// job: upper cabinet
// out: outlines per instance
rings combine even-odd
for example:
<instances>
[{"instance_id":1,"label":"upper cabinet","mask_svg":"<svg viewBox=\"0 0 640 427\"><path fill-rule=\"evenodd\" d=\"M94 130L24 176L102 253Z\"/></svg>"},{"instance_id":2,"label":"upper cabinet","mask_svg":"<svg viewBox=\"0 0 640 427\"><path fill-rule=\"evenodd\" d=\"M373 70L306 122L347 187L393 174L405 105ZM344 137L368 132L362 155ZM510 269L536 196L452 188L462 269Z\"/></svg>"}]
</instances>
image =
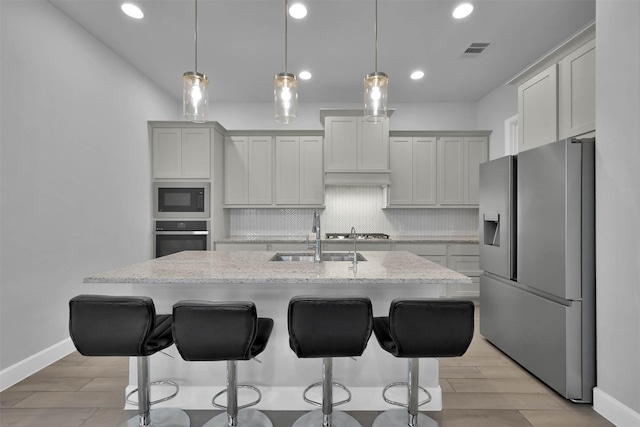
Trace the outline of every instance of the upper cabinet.
<instances>
[{"instance_id":1,"label":"upper cabinet","mask_svg":"<svg viewBox=\"0 0 640 427\"><path fill-rule=\"evenodd\" d=\"M259 207L263 208L284 207L321 207L324 202L323 161L323 138L319 136L239 136L233 135L225 137L225 173L224 182L226 207Z\"/></svg>"},{"instance_id":2,"label":"upper cabinet","mask_svg":"<svg viewBox=\"0 0 640 427\"><path fill-rule=\"evenodd\" d=\"M559 112L559 135L561 139L586 133L595 130L595 39L576 50L563 59L559 64L560 81Z\"/></svg>"},{"instance_id":3,"label":"upper cabinet","mask_svg":"<svg viewBox=\"0 0 640 427\"><path fill-rule=\"evenodd\" d=\"M323 162L323 138L311 136L294 136L282 137L278 136L276 140L275 157L275 204L280 205L322 205L324 201Z\"/></svg>"},{"instance_id":4,"label":"upper cabinet","mask_svg":"<svg viewBox=\"0 0 640 427\"><path fill-rule=\"evenodd\" d=\"M582 135L595 130L595 25L594 23L554 50L509 82L518 86L518 150L523 151L561 139Z\"/></svg>"},{"instance_id":5,"label":"upper cabinet","mask_svg":"<svg viewBox=\"0 0 640 427\"><path fill-rule=\"evenodd\" d=\"M186 178L209 179L211 175L211 162L210 129L204 128L153 128L152 135L152 159L153 178Z\"/></svg>"},{"instance_id":6,"label":"upper cabinet","mask_svg":"<svg viewBox=\"0 0 640 427\"><path fill-rule=\"evenodd\" d=\"M391 137L390 142L390 165L391 173L390 177L389 200L389 205L435 205L437 201L436 193L437 189L437 172L436 137Z\"/></svg>"},{"instance_id":7,"label":"upper cabinet","mask_svg":"<svg viewBox=\"0 0 640 427\"><path fill-rule=\"evenodd\" d=\"M327 184L347 184L369 183L388 184L389 176L389 123L388 118L378 122L366 122L363 117L355 116L329 116L324 118L325 134L324 144L325 164L325 171L327 175Z\"/></svg>"},{"instance_id":8,"label":"upper cabinet","mask_svg":"<svg viewBox=\"0 0 640 427\"><path fill-rule=\"evenodd\" d=\"M488 160L488 136L424 136L390 137L391 183L388 190L388 207L473 207L479 204L479 164Z\"/></svg>"},{"instance_id":9,"label":"upper cabinet","mask_svg":"<svg viewBox=\"0 0 640 427\"><path fill-rule=\"evenodd\" d=\"M438 139L438 205L470 205L477 206L479 202L479 165L487 160L488 152L488 138L483 136L476 137L442 137Z\"/></svg>"},{"instance_id":10,"label":"upper cabinet","mask_svg":"<svg viewBox=\"0 0 640 427\"><path fill-rule=\"evenodd\" d=\"M225 172L224 176L225 192L225 205L268 205L272 203L272 168L273 136L254 136L250 137L238 136L226 136L225 141Z\"/></svg>"},{"instance_id":11,"label":"upper cabinet","mask_svg":"<svg viewBox=\"0 0 640 427\"><path fill-rule=\"evenodd\" d=\"M518 134L519 151L521 151L556 141L558 137L558 103L557 99L558 87L557 65L554 64L518 87L518 109L519 113Z\"/></svg>"}]
</instances>

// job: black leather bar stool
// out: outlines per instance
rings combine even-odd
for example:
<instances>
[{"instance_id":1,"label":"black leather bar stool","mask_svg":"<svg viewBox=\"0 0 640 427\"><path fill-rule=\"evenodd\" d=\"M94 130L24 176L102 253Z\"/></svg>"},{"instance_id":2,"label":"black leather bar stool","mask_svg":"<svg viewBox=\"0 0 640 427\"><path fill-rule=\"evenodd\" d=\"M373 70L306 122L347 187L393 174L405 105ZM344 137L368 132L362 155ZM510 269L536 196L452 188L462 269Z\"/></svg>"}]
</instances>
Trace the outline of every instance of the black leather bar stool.
<instances>
[{"instance_id":1,"label":"black leather bar stool","mask_svg":"<svg viewBox=\"0 0 640 427\"><path fill-rule=\"evenodd\" d=\"M182 410L171 408L150 409L150 405L174 398L178 391L178 385L169 381L149 382L149 357L173 344L171 329L172 315L156 315L154 303L150 297L136 296L80 295L71 299L69 303L70 312L69 329L72 340L77 350L85 356L122 356L137 357L138 379L138 389L128 394L126 401L136 405L127 398L137 391L138 397L138 415L121 425L130 427L157 426L187 427L191 424L188 415ZM173 385L176 391L170 396L150 402L150 386L157 384Z\"/></svg>"},{"instance_id":2,"label":"black leather bar stool","mask_svg":"<svg viewBox=\"0 0 640 427\"><path fill-rule=\"evenodd\" d=\"M291 299L288 309L288 322L290 347L299 358L323 358L323 372L322 381L311 385L304 391L303 397L306 402L322 407L322 409L309 412L298 419L293 426L298 427L312 426L317 427L355 427L361 425L352 416L340 411L333 412L333 407L350 401L351 395L348 389L341 384L332 381L333 357L353 357L362 355L372 332L372 303L367 297L349 297L331 298L307 296L299 296ZM307 398L307 393L311 388L322 385L323 395L322 402L316 402ZM340 387L347 392L348 398L339 402L333 402L333 386Z\"/></svg>"},{"instance_id":3,"label":"black leather bar stool","mask_svg":"<svg viewBox=\"0 0 640 427\"><path fill-rule=\"evenodd\" d=\"M373 427L415 427L438 426L437 422L423 414L419 414L418 407L430 401L431 397L425 389L419 386L419 358L457 357L464 354L472 341L474 329L474 305L472 301L441 299L396 299L391 302L388 317L374 317L374 331L377 339L382 348L396 357L408 359L409 373L407 382L392 383L384 388L383 397L386 402L407 408L385 411L374 420ZM408 390L408 404L389 400L386 396L386 390L396 386L406 386ZM425 392L428 398L421 402L418 401L419 389Z\"/></svg>"},{"instance_id":4,"label":"black leather bar stool","mask_svg":"<svg viewBox=\"0 0 640 427\"><path fill-rule=\"evenodd\" d=\"M263 412L252 409L244 409L261 401L261 393L256 387L249 385L237 385L237 360L251 360L265 349L273 327L273 320L269 318L258 318L255 304L251 302L219 302L197 301L180 301L173 305L173 334L176 345L183 359L189 361L227 361L227 388L215 395L212 400L212 405L217 408L226 409L226 413L222 413L208 421L203 427L273 427L272 423ZM238 407L238 388L250 388L259 394L257 400ZM216 403L216 398L227 392L227 406Z\"/></svg>"}]
</instances>

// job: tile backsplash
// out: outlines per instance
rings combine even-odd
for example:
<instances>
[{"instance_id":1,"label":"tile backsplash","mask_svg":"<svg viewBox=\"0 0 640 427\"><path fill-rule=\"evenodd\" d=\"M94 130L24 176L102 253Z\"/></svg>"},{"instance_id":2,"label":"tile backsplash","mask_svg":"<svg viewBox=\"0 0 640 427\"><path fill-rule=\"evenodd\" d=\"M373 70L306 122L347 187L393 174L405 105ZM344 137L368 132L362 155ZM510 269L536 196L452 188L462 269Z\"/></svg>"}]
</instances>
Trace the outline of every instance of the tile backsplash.
<instances>
[{"instance_id":1,"label":"tile backsplash","mask_svg":"<svg viewBox=\"0 0 640 427\"><path fill-rule=\"evenodd\" d=\"M475 236L478 232L478 209L381 209L383 197L381 188L368 186L326 186L325 199L325 208L321 213L322 233L340 233L349 232L351 227L355 227L357 232L373 232L384 233L394 236ZM273 208L263 209L249 208L247 209L232 209L230 217L230 235L251 238L267 236L277 236L298 237L310 234L314 209L281 209Z\"/></svg>"}]
</instances>

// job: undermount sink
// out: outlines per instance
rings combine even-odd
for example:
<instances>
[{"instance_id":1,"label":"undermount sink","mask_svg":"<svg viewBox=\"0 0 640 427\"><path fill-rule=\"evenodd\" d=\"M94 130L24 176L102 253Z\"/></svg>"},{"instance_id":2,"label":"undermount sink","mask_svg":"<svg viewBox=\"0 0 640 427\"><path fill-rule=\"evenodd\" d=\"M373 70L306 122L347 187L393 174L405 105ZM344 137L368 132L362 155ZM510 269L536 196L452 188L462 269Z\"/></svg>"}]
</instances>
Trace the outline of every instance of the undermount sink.
<instances>
[{"instance_id":1,"label":"undermount sink","mask_svg":"<svg viewBox=\"0 0 640 427\"><path fill-rule=\"evenodd\" d=\"M314 262L314 253L276 253L269 261L289 261ZM353 262L353 253L322 253L321 257L321 261L346 261ZM357 253L356 260L359 261L367 261L361 253Z\"/></svg>"}]
</instances>

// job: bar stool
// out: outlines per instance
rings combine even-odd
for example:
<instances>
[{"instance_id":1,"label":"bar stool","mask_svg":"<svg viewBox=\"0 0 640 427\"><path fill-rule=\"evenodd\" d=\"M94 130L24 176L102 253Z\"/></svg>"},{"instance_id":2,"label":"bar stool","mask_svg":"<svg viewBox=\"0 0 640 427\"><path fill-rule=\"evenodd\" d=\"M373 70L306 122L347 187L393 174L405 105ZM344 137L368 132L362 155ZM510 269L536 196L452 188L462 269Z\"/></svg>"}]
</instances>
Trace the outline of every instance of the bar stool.
<instances>
[{"instance_id":1,"label":"bar stool","mask_svg":"<svg viewBox=\"0 0 640 427\"><path fill-rule=\"evenodd\" d=\"M226 413L222 413L208 421L203 427L273 427L272 423L263 412L252 409L244 409L261 401L260 390L250 385L237 385L237 360L251 360L265 349L273 327L273 320L269 318L258 318L255 303L248 302L178 301L173 307L173 333L176 346L183 359L187 361L227 361L227 388L213 396L212 406L222 409L226 409ZM238 388L248 388L256 392L258 396L257 400L238 407ZM216 403L216 398L227 392L227 406Z\"/></svg>"},{"instance_id":2,"label":"bar stool","mask_svg":"<svg viewBox=\"0 0 640 427\"><path fill-rule=\"evenodd\" d=\"M138 388L127 395L127 401L138 406L138 416L128 420L122 426L136 427L157 426L187 427L191 424L188 415L182 410L171 408L150 409L151 405L171 399L177 395L179 388L176 383L169 381L149 382L149 357L173 344L171 329L172 315L156 315L154 303L151 298L142 296L124 296L80 295L71 299L69 303L70 314L69 329L71 338L77 350L85 356L122 356L137 357L138 379ZM150 401L150 386L158 384L169 385L175 387L175 392L169 396L155 401ZM138 403L128 400L137 390Z\"/></svg>"},{"instance_id":3,"label":"bar stool","mask_svg":"<svg viewBox=\"0 0 640 427\"><path fill-rule=\"evenodd\" d=\"M470 345L474 331L474 305L472 301L441 299L396 299L391 302L388 317L377 317L372 321L375 335L381 347L398 358L408 358L408 381L389 384L383 389L383 398L388 403L407 408L406 410L394 409L383 412L374 420L373 427L415 427L438 426L437 422L423 414L418 414L418 407L430 401L431 397L427 390L419 386L419 358L453 357L462 356ZM402 403L390 400L386 397L387 390L396 386L406 386L408 390L408 403ZM429 396L424 401L418 402L419 388Z\"/></svg>"},{"instance_id":4,"label":"bar stool","mask_svg":"<svg viewBox=\"0 0 640 427\"><path fill-rule=\"evenodd\" d=\"M322 409L309 412L301 417L294 423L293 427L319 426L326 427L362 427L352 416L340 411L333 412L333 407L351 401L351 392L343 385L332 381L333 357L352 357L362 355L372 332L372 304L368 297L349 297L331 298L307 296L299 296L291 299L288 308L288 323L290 347L299 358L323 358L323 370L322 381L311 385L304 390L303 397L306 402L322 407ZM322 385L322 402L317 402L307 398L307 392L312 388ZM348 398L339 402L333 402L333 385L347 391Z\"/></svg>"}]
</instances>

